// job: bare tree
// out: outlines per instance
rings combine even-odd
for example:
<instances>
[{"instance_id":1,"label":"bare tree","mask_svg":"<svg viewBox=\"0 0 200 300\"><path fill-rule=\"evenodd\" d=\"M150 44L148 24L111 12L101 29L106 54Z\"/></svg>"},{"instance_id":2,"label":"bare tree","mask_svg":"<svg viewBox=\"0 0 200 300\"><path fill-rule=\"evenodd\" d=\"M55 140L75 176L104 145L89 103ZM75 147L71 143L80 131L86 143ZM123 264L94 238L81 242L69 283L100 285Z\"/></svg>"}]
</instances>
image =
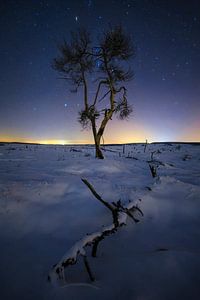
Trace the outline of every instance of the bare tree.
<instances>
[{"instance_id":1,"label":"bare tree","mask_svg":"<svg viewBox=\"0 0 200 300\"><path fill-rule=\"evenodd\" d=\"M125 67L125 65L135 53L130 37L126 35L121 26L116 26L104 32L98 43L98 46L93 46L91 40L89 33L83 28L71 33L71 42L64 41L59 47L60 56L54 59L53 64L54 69L63 75L63 78L70 81L74 87L71 91L77 92L79 88L83 88L83 97L84 107L79 113L79 121L84 129L90 127L92 128L96 151L96 158L104 159L100 146L101 139L107 124L115 113L121 119L126 119L132 111L132 109L127 100L127 89L123 84L133 78L133 74L130 68ZM96 75L94 84L96 89L95 93L93 97L89 97L89 82L94 74Z\"/></svg>"}]
</instances>

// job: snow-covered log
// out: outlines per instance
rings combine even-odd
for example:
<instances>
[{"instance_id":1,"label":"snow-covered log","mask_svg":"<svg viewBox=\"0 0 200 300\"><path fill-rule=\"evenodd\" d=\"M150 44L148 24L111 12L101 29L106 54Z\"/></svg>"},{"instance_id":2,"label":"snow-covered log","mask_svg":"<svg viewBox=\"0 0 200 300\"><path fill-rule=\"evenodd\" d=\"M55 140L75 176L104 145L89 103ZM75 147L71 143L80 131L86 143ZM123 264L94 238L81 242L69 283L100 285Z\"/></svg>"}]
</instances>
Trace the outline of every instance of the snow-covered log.
<instances>
[{"instance_id":1,"label":"snow-covered log","mask_svg":"<svg viewBox=\"0 0 200 300\"><path fill-rule=\"evenodd\" d=\"M134 201L129 202L126 206L123 206L120 201L109 203L101 198L97 193L93 187L86 179L81 179L88 187L96 198L109 209L111 210L113 218L113 222L112 224L102 228L101 230L90 234L87 234L81 239L74 244L71 249L68 250L58 263L53 266L48 276L48 280L55 284L60 284L61 282L65 283L65 268L71 265L75 265L80 255L84 258L84 262L86 269L91 281L94 281L95 279L90 269L88 259L87 261L86 247L93 246L92 251L92 256L96 257L97 248L100 241L104 239L105 237L110 235L116 232L120 226L126 225L128 216L136 222L140 221L134 217L134 212L139 212L139 214L143 215L142 211L139 208Z\"/></svg>"}]
</instances>

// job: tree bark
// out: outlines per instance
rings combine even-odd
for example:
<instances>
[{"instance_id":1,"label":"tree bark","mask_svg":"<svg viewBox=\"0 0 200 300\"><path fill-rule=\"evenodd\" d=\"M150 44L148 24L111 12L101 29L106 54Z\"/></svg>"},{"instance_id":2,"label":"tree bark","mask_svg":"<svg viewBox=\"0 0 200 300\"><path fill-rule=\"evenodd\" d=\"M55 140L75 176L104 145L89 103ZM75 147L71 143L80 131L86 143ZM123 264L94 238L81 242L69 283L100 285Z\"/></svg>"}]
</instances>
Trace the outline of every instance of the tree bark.
<instances>
[{"instance_id":1,"label":"tree bark","mask_svg":"<svg viewBox=\"0 0 200 300\"><path fill-rule=\"evenodd\" d=\"M91 119L92 126L92 130L95 144L96 158L100 159L104 159L104 157L100 147L100 140L97 135L96 125L95 121L95 117L94 119Z\"/></svg>"},{"instance_id":2,"label":"tree bark","mask_svg":"<svg viewBox=\"0 0 200 300\"><path fill-rule=\"evenodd\" d=\"M105 115L102 121L97 133L96 132L96 137L97 145L101 146L100 145L100 142L102 137L104 133L104 131L107 125L108 121L112 118L113 112L113 110L111 109L107 112L105 112Z\"/></svg>"},{"instance_id":3,"label":"tree bark","mask_svg":"<svg viewBox=\"0 0 200 300\"><path fill-rule=\"evenodd\" d=\"M100 159L104 159L103 153L102 152L100 148L100 145L99 144L95 144L96 150L96 158Z\"/></svg>"},{"instance_id":4,"label":"tree bark","mask_svg":"<svg viewBox=\"0 0 200 300\"><path fill-rule=\"evenodd\" d=\"M106 126L108 122L112 117L115 108L115 104L114 99L115 93L112 84L110 84L110 109L109 109L105 111L105 115L103 119L97 132L96 126L96 122L95 117L91 119L91 120L93 135L95 143L96 154L96 158L103 159L104 159L104 157L100 147L100 142L104 132ZM99 90L100 86L100 84L98 88ZM98 97L98 93L97 91L97 95ZM96 103L96 99L95 97L95 101Z\"/></svg>"}]
</instances>

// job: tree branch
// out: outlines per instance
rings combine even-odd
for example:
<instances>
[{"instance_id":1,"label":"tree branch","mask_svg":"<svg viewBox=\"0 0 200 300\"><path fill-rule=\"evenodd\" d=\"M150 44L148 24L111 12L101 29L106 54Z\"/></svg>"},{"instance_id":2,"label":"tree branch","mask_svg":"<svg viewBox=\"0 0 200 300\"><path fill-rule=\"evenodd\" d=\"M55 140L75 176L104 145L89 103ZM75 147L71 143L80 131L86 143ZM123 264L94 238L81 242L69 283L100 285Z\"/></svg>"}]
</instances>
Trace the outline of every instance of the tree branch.
<instances>
[{"instance_id":1,"label":"tree branch","mask_svg":"<svg viewBox=\"0 0 200 300\"><path fill-rule=\"evenodd\" d=\"M101 102L111 91L110 90L104 94L105 95L101 97L98 102Z\"/></svg>"},{"instance_id":2,"label":"tree branch","mask_svg":"<svg viewBox=\"0 0 200 300\"><path fill-rule=\"evenodd\" d=\"M112 223L111 225L104 227L100 231L85 235L83 238L74 244L58 263L53 266L48 276L48 280L54 283L62 283L66 284L65 279L65 267L76 264L77 260L78 260L78 256L83 256L84 262L86 269L91 281L95 281L95 278L91 271L86 255L86 247L93 245L92 252L92 256L95 257L97 252L97 248L99 244L105 237L110 235L116 232L121 226L126 225L128 216L133 219L133 214L132 216L131 210L135 211L139 211L141 215L143 215L140 209L135 205L135 201L129 202L126 206L122 206L120 201L113 202L114 207L107 202L102 199L92 186L86 179L81 179L87 186L96 198L103 204L108 207L111 211L115 210L117 213L117 223ZM140 221L134 218L135 222Z\"/></svg>"},{"instance_id":3,"label":"tree branch","mask_svg":"<svg viewBox=\"0 0 200 300\"><path fill-rule=\"evenodd\" d=\"M95 197L104 205L110 210L113 212L115 209L113 206L101 198L101 196L97 193L93 187L87 180L82 178L83 179L81 179L90 190Z\"/></svg>"},{"instance_id":4,"label":"tree branch","mask_svg":"<svg viewBox=\"0 0 200 300\"><path fill-rule=\"evenodd\" d=\"M107 80L101 80L98 85L98 86L95 97L93 105L95 106L97 101L101 86L104 84L106 84L104 85L108 84Z\"/></svg>"},{"instance_id":5,"label":"tree branch","mask_svg":"<svg viewBox=\"0 0 200 300\"><path fill-rule=\"evenodd\" d=\"M115 88L115 92L118 93L120 93L123 89L123 94L126 94L127 89L123 86L121 86L117 91Z\"/></svg>"},{"instance_id":6,"label":"tree branch","mask_svg":"<svg viewBox=\"0 0 200 300\"><path fill-rule=\"evenodd\" d=\"M85 109L87 112L88 108L88 93L87 82L85 77L85 73L86 72L82 71L83 80L84 90L84 99Z\"/></svg>"}]
</instances>

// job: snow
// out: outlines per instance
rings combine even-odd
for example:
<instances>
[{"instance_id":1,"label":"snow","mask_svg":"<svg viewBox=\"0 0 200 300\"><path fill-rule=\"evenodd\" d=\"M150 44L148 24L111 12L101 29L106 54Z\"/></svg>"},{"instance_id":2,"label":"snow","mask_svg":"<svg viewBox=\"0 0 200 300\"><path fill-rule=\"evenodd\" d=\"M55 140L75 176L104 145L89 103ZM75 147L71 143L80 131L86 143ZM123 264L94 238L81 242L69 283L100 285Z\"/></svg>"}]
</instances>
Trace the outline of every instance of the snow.
<instances>
[{"instance_id":1,"label":"snow","mask_svg":"<svg viewBox=\"0 0 200 300\"><path fill-rule=\"evenodd\" d=\"M148 144L145 153L143 144L126 145L124 154L122 145L104 146L105 160L94 159L94 148L90 146L70 146L5 144L0 146L0 238L1 242L0 253L1 264L0 273L0 291L1 299L49 299L110 299L199 299L200 263L200 144ZM106 237L99 244L96 258L91 257L92 246L87 246L95 236L108 229L112 229L112 216L109 210L94 197L81 178L86 178L105 201L111 204L119 200L128 208L136 204L144 214L143 218L137 210L134 215L140 222L136 223L122 211L119 217L120 223L126 224L115 233ZM64 269L66 284L56 286L47 280L48 274L52 272L52 266L70 257L77 258L77 263ZM77 252L87 256L95 281L91 282L85 269L82 257ZM149 166L150 160L157 168L157 177L152 178Z\"/></svg>"}]
</instances>

